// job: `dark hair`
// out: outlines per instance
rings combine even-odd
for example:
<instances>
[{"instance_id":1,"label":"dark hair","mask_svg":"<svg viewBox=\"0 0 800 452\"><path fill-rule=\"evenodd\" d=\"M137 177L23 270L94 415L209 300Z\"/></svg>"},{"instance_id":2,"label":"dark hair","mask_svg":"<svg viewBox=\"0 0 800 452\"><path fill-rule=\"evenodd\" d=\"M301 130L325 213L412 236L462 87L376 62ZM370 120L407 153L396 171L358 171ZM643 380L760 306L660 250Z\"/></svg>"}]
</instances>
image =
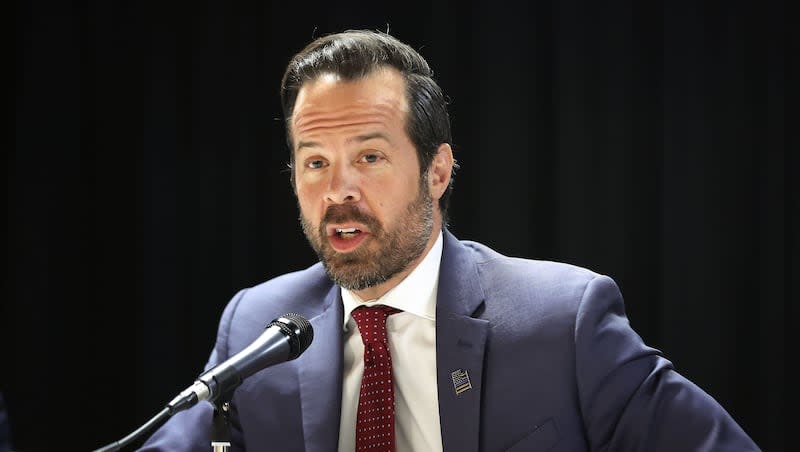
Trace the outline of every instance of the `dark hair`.
<instances>
[{"instance_id":1,"label":"dark hair","mask_svg":"<svg viewBox=\"0 0 800 452\"><path fill-rule=\"evenodd\" d=\"M365 30L349 30L344 32L320 37L309 44L291 59L284 74L281 85L281 101L287 128L287 136L292 164L294 159L290 122L298 93L302 86L323 74L332 73L345 80L356 80L366 77L378 69L389 67L396 69L403 75L406 83L406 95L410 110L406 123L406 130L417 151L421 174L427 171L439 146L444 143L451 144L450 122L445 99L441 89L433 78L433 73L425 59L410 46L385 33ZM449 198L454 180L451 174L450 184L440 199L439 205L445 224Z\"/></svg>"}]
</instances>

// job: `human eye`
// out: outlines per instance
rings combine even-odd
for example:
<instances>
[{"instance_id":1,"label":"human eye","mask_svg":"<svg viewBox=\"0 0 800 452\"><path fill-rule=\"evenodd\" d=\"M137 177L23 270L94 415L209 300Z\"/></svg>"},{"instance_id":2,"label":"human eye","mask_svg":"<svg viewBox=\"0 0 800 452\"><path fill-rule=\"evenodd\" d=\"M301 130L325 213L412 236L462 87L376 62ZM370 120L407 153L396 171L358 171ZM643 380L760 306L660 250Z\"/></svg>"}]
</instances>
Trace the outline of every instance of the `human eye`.
<instances>
[{"instance_id":1,"label":"human eye","mask_svg":"<svg viewBox=\"0 0 800 452\"><path fill-rule=\"evenodd\" d=\"M306 160L305 165L306 168L311 169L320 169L326 166L326 162L322 159L318 158L313 158Z\"/></svg>"},{"instance_id":2,"label":"human eye","mask_svg":"<svg viewBox=\"0 0 800 452\"><path fill-rule=\"evenodd\" d=\"M369 164L373 164L377 163L381 161L382 157L379 153L371 152L363 154L359 159L359 162Z\"/></svg>"}]
</instances>

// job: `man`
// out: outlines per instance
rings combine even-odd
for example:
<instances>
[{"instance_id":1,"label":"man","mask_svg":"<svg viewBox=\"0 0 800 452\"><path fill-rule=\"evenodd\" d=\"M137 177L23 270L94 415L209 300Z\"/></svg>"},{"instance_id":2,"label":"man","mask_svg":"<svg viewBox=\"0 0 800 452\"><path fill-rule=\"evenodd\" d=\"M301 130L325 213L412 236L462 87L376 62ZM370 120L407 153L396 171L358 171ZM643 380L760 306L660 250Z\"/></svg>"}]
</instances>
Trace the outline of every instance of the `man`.
<instances>
[{"instance_id":1,"label":"man","mask_svg":"<svg viewBox=\"0 0 800 452\"><path fill-rule=\"evenodd\" d=\"M270 320L292 311L310 320L315 338L308 350L295 360L265 369L244 381L231 400L231 437L234 449L295 451L412 450L424 451L579 450L759 450L717 401L674 371L671 363L643 343L627 322L620 293L611 279L570 265L507 258L477 243L459 241L445 229L454 165L445 100L425 60L409 47L386 34L352 31L317 39L292 59L282 82L282 97L292 164L292 181L298 201L302 227L322 263L239 292L225 309L208 369L252 343ZM146 442L145 450L209 450L212 407L204 403L175 416ZM376 378L376 362L392 369Z\"/></svg>"}]
</instances>

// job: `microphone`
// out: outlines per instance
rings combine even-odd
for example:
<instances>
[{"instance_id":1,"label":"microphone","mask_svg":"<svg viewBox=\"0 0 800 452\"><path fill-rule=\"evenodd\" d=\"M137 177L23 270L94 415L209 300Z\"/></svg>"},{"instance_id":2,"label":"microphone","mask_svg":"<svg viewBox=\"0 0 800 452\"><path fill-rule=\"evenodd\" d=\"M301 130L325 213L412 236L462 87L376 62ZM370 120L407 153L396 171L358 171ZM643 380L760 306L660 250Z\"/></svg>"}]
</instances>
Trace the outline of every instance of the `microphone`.
<instances>
[{"instance_id":1,"label":"microphone","mask_svg":"<svg viewBox=\"0 0 800 452\"><path fill-rule=\"evenodd\" d=\"M142 434L165 420L170 416L191 407L204 400L215 402L222 397L229 398L244 379L269 366L295 359L306 350L313 340L313 329L309 321L295 313L289 313L275 319L266 326L266 330L251 344L224 362L201 374L193 384L173 399L155 416L139 428L122 439L94 451L95 452L110 452L117 451L131 443Z\"/></svg>"},{"instance_id":2,"label":"microphone","mask_svg":"<svg viewBox=\"0 0 800 452\"><path fill-rule=\"evenodd\" d=\"M270 322L263 333L247 347L225 361L200 375L195 382L167 404L166 410L171 415L187 409L204 400L214 403L222 396L229 397L244 379L269 366L295 359L306 350L313 340L313 329L309 321L295 313L288 313Z\"/></svg>"}]
</instances>

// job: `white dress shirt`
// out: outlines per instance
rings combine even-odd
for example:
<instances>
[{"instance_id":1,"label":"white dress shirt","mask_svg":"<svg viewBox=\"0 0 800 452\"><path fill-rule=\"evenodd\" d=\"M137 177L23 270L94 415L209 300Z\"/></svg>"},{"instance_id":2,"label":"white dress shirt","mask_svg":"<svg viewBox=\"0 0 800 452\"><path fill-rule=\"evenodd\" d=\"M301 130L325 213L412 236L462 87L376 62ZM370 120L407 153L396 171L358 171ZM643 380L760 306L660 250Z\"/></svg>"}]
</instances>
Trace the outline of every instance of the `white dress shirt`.
<instances>
[{"instance_id":1,"label":"white dress shirt","mask_svg":"<svg viewBox=\"0 0 800 452\"><path fill-rule=\"evenodd\" d=\"M396 451L442 451L436 371L436 348L435 325L436 297L443 240L440 230L435 244L418 266L400 283L380 298L365 302L349 290L342 289L344 316L343 384L339 442L338 452L353 452L355 448L355 428L361 379L363 372L363 342L351 312L358 306L379 304L391 306L403 311L389 316L386 324L394 378Z\"/></svg>"}]
</instances>

